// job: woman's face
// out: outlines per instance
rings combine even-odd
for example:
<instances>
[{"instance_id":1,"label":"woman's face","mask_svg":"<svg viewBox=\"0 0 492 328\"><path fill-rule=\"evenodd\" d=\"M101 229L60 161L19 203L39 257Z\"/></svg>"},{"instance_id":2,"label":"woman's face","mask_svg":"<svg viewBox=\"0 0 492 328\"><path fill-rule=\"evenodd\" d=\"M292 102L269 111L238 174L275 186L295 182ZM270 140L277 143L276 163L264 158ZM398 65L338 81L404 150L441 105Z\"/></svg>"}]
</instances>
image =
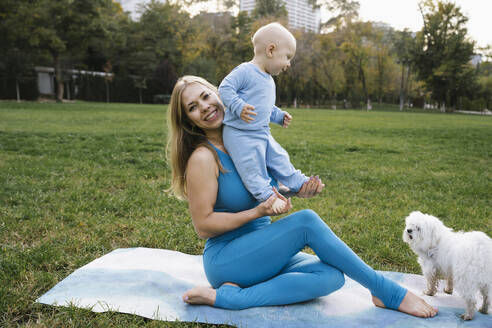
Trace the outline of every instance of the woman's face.
<instances>
[{"instance_id":1,"label":"woman's face","mask_svg":"<svg viewBox=\"0 0 492 328\"><path fill-rule=\"evenodd\" d=\"M215 92L214 92L205 86L199 83L191 83L182 91L182 106L187 116L193 124L205 131L206 130L211 130L221 128L224 116L224 112L223 107L218 98Z\"/></svg>"}]
</instances>

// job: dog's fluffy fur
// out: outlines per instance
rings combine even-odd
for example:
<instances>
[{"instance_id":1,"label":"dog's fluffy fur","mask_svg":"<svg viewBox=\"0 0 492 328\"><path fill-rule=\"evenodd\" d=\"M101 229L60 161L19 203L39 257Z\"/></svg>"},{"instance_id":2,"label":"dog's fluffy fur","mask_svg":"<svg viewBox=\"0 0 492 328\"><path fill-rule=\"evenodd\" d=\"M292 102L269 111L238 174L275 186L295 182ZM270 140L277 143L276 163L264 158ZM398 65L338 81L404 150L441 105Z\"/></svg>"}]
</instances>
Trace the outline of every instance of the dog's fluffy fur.
<instances>
[{"instance_id":1,"label":"dog's fluffy fur","mask_svg":"<svg viewBox=\"0 0 492 328\"><path fill-rule=\"evenodd\" d=\"M487 313L490 306L490 297L492 297L492 239L482 232L454 232L446 226L436 217L416 211L411 213L406 219L406 224L403 234L403 239L418 256L418 260L427 282L427 288L423 293L433 296L437 291L437 284L440 277L448 282L444 291L450 295L453 291L453 286L466 302L465 313L461 316L465 320L472 320L476 310L476 296L479 291L483 297L483 302L480 312Z\"/></svg>"}]
</instances>

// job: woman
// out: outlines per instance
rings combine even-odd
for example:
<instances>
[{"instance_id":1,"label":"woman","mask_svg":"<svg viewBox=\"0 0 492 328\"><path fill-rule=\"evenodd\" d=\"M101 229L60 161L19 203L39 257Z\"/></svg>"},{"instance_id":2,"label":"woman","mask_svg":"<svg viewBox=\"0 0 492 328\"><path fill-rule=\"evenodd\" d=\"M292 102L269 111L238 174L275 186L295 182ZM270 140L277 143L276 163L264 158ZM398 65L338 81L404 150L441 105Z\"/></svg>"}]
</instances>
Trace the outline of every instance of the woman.
<instances>
[{"instance_id":1,"label":"woman","mask_svg":"<svg viewBox=\"0 0 492 328\"><path fill-rule=\"evenodd\" d=\"M202 78L186 75L178 80L174 88L168 113L169 134L168 141L168 151L172 168L172 190L177 197L187 198L194 227L199 237L208 239L204 250L203 259L205 273L212 287L196 287L183 294L183 300L190 304L203 304L228 309L241 309L258 306L281 305L305 301L329 294L343 286L345 274L360 283L371 291L375 306L390 308L419 317L433 317L438 311L418 297L370 268L346 245L337 237L315 212L303 209L271 224L270 216L275 214L271 206L278 196L287 203L279 214L286 213L292 208L291 201L283 196L274 188L274 195L260 205L246 190L225 150L222 140L222 122L224 115L224 108L218 97L217 89ZM311 178L298 193L299 198L316 196L324 186L318 178ZM300 252L306 246L311 247L317 256Z\"/></svg>"}]
</instances>

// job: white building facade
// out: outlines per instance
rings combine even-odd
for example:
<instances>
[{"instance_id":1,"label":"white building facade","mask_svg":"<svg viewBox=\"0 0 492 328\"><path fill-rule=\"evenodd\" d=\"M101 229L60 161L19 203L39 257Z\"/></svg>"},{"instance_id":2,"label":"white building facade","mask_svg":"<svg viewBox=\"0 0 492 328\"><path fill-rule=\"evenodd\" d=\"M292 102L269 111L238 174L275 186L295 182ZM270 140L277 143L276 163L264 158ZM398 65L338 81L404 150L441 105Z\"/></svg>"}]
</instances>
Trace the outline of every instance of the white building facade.
<instances>
[{"instance_id":1,"label":"white building facade","mask_svg":"<svg viewBox=\"0 0 492 328\"><path fill-rule=\"evenodd\" d=\"M288 13L288 23L290 28L295 29L301 29L307 31L318 33L320 26L320 9L315 9L309 5L307 0L283 0ZM240 11L246 11L250 14L254 10L256 2L255 0L240 0Z\"/></svg>"}]
</instances>

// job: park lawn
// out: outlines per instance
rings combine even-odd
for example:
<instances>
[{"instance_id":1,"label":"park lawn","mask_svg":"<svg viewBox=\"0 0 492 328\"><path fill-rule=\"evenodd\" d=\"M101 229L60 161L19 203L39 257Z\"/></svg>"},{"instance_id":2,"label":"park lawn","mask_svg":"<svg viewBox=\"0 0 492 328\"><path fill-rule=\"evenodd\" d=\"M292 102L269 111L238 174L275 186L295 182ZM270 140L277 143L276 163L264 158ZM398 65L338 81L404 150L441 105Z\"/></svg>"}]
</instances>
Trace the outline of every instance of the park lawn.
<instances>
[{"instance_id":1,"label":"park lawn","mask_svg":"<svg viewBox=\"0 0 492 328\"><path fill-rule=\"evenodd\" d=\"M117 248L130 247L149 247L175 250L191 254L201 254L204 243L194 232L185 202L178 201L164 191L169 185L170 170L165 158L166 108L161 105L111 104L78 102L71 104L0 102L0 275L0 326L79 327L210 327L214 325L160 322L117 313L95 313L75 308L58 308L37 304L33 301L76 269ZM307 174L319 175L327 185L322 194L313 200L293 199L294 209L313 208L338 235L375 269L420 273L416 258L401 239L405 216L415 209L438 216L449 226L459 230L481 230L492 236L491 201L492 179L492 117L419 112L292 109L293 121L289 129L272 126L272 133L290 154L293 164Z\"/></svg>"}]
</instances>

